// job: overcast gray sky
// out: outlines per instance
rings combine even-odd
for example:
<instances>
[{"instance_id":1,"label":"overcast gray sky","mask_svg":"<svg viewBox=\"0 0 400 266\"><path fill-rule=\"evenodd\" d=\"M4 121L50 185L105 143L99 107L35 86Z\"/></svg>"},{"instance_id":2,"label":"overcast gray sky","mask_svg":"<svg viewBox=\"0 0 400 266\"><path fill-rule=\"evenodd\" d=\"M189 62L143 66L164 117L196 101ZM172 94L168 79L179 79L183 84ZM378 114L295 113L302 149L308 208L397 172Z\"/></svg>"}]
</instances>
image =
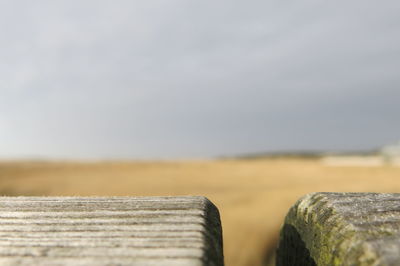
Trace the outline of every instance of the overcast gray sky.
<instances>
[{"instance_id":1,"label":"overcast gray sky","mask_svg":"<svg viewBox=\"0 0 400 266\"><path fill-rule=\"evenodd\" d=\"M367 1L363 0L314 1L308 0L268 1L197 1L188 0L110 1L89 0L83 1L28 1L2 0L0 7L0 157L89 158L168 158L201 157L282 150L340 150L367 149L400 140L400 0Z\"/></svg>"}]
</instances>

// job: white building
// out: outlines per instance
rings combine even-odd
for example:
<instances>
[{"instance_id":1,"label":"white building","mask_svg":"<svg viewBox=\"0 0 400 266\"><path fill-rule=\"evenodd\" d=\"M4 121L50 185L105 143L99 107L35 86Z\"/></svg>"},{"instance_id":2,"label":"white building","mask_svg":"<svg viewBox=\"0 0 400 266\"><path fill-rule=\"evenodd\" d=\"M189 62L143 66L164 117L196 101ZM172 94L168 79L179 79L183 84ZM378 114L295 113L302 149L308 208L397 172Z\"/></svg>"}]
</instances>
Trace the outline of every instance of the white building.
<instances>
[{"instance_id":1,"label":"white building","mask_svg":"<svg viewBox=\"0 0 400 266\"><path fill-rule=\"evenodd\" d=\"M380 151L381 154L385 161L385 162L390 163L396 164L400 163L400 142L397 143L392 145L390 145L384 146Z\"/></svg>"},{"instance_id":2,"label":"white building","mask_svg":"<svg viewBox=\"0 0 400 266\"><path fill-rule=\"evenodd\" d=\"M325 156L320 160L324 165L331 166L336 166L343 167L347 166L356 167L381 167L385 165L390 165L400 167L400 140L399 142L391 145L387 145L382 147L377 154L363 155L364 154L345 155L331 155Z\"/></svg>"}]
</instances>

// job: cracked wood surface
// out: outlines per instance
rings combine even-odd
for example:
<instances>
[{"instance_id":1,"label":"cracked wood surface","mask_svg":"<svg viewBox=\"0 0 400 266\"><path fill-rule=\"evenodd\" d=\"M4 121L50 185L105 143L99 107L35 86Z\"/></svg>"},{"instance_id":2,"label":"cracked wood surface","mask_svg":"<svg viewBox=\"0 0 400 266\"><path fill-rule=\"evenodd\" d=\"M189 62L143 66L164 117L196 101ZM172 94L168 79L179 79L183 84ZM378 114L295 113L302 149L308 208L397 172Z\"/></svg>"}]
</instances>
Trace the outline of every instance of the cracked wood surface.
<instances>
[{"instance_id":1,"label":"cracked wood surface","mask_svg":"<svg viewBox=\"0 0 400 266\"><path fill-rule=\"evenodd\" d=\"M150 265L197 265L218 266L223 265L222 236L219 214L217 209L206 197L192 197L0 197L0 265Z\"/></svg>"},{"instance_id":2,"label":"cracked wood surface","mask_svg":"<svg viewBox=\"0 0 400 266\"><path fill-rule=\"evenodd\" d=\"M302 198L291 208L282 227L280 241L277 256L277 265L360 265L389 266L400 265L400 194L372 193L313 193Z\"/></svg>"}]
</instances>

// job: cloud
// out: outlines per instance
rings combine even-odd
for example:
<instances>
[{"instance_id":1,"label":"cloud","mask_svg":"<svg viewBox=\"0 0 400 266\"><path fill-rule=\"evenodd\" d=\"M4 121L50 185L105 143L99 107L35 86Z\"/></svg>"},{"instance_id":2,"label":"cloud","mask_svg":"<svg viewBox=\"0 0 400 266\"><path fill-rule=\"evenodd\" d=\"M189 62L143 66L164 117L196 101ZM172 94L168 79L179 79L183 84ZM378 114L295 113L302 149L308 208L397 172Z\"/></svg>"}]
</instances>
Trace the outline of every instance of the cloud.
<instances>
[{"instance_id":1,"label":"cloud","mask_svg":"<svg viewBox=\"0 0 400 266\"><path fill-rule=\"evenodd\" d=\"M338 1L331 3L310 0L278 2L268 1L251 1L240 3L224 1L151 1L141 2L123 1L113 2L88 0L79 2L63 1L3 1L0 5L0 74L0 156L84 157L89 158L108 157L117 158L202 157L245 152L288 149L357 149L374 147L397 139L400 135L400 125L396 116L400 111L400 78L397 72L400 66L400 19L397 13L400 7L399 1Z\"/></svg>"}]
</instances>

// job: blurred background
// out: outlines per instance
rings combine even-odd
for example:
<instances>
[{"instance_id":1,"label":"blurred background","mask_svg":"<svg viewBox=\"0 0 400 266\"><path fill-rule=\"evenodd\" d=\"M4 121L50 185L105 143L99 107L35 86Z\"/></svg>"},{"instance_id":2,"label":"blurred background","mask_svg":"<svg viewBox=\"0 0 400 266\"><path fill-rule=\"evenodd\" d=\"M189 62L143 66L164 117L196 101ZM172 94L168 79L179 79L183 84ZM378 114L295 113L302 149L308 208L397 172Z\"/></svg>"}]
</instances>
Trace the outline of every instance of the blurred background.
<instances>
[{"instance_id":1,"label":"blurred background","mask_svg":"<svg viewBox=\"0 0 400 266\"><path fill-rule=\"evenodd\" d=\"M102 1L97 0L71 1L4 1L0 2L0 194L5 195L206 195L220 208L223 223L226 264L230 266L265 265L270 262L283 218L288 209L300 196L313 191L365 191L400 192L400 187L400 118L400 2L395 0L369 1L358 0L326 2L312 0L290 1L167 1Z\"/></svg>"}]
</instances>

